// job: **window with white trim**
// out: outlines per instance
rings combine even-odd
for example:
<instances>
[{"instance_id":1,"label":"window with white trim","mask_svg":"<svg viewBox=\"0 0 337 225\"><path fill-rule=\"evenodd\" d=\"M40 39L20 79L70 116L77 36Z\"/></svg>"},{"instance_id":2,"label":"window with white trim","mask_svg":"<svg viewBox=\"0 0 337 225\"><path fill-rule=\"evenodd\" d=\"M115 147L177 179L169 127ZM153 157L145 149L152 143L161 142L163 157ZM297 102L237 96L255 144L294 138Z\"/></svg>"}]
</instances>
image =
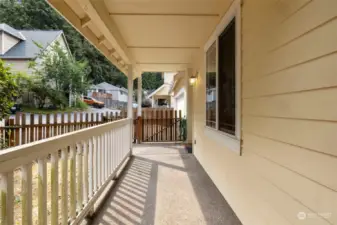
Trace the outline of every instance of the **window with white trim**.
<instances>
[{"instance_id":1,"label":"window with white trim","mask_svg":"<svg viewBox=\"0 0 337 225\"><path fill-rule=\"evenodd\" d=\"M206 52L206 126L234 136L236 135L236 67L236 22L234 18L218 36L215 42L210 46Z\"/></svg>"},{"instance_id":2,"label":"window with white trim","mask_svg":"<svg viewBox=\"0 0 337 225\"><path fill-rule=\"evenodd\" d=\"M213 128L216 128L216 54L216 42L214 42L211 47L207 50L206 55L206 125Z\"/></svg>"}]
</instances>

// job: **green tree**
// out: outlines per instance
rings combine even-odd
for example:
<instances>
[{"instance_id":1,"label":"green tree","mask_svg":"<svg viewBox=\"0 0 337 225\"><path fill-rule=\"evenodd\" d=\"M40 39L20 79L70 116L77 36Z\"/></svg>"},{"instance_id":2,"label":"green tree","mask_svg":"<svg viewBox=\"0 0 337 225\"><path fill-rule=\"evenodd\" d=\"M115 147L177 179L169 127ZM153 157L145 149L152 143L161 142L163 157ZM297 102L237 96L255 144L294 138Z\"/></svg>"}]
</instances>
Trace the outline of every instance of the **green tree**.
<instances>
[{"instance_id":1,"label":"green tree","mask_svg":"<svg viewBox=\"0 0 337 225\"><path fill-rule=\"evenodd\" d=\"M146 72L142 74L142 86L143 90L154 90L160 87L164 82L162 73L158 72ZM134 81L134 85L133 85L135 90L138 89L138 79L135 79Z\"/></svg>"},{"instance_id":2,"label":"green tree","mask_svg":"<svg viewBox=\"0 0 337 225\"><path fill-rule=\"evenodd\" d=\"M72 94L76 96L83 93L88 89L89 85L87 76L90 71L87 65L87 62L83 62L77 61L62 48L60 44L57 42L51 47L51 51L41 51L39 58L39 62L33 61L31 62L30 67L33 71L34 79L31 83L31 89L35 94L40 108L44 106L47 98L56 106L61 107L66 107L69 98Z\"/></svg>"},{"instance_id":3,"label":"green tree","mask_svg":"<svg viewBox=\"0 0 337 225\"><path fill-rule=\"evenodd\" d=\"M17 29L63 30L69 45L71 51L76 60L90 62L89 66L90 68L89 79L93 81L96 84L104 81L118 86L127 87L127 77L113 65L98 51L79 33L53 9L48 4L45 0L23 0L19 2L18 0L4 0L0 2L0 23L5 23Z\"/></svg>"},{"instance_id":4,"label":"green tree","mask_svg":"<svg viewBox=\"0 0 337 225\"><path fill-rule=\"evenodd\" d=\"M16 75L11 72L9 67L5 66L4 62L0 59L0 111L0 119L2 119L8 115L10 107L14 105L16 97L19 95L17 83L16 85Z\"/></svg>"}]
</instances>

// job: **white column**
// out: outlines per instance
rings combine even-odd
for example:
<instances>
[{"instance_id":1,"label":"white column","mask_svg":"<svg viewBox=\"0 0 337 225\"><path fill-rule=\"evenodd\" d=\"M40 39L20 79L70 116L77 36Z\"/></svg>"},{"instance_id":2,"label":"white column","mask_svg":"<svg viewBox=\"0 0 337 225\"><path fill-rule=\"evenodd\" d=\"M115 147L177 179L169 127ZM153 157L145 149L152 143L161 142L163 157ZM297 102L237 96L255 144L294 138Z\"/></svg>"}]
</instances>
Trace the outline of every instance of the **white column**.
<instances>
[{"instance_id":1,"label":"white column","mask_svg":"<svg viewBox=\"0 0 337 225\"><path fill-rule=\"evenodd\" d=\"M142 116L142 74L140 74L140 76L138 78L138 103L137 116L140 117Z\"/></svg>"},{"instance_id":2,"label":"white column","mask_svg":"<svg viewBox=\"0 0 337 225\"><path fill-rule=\"evenodd\" d=\"M127 106L128 110L127 113L128 119L132 119L131 120L129 128L129 136L130 134L129 144L128 148L130 149L132 155L132 150L133 136L132 131L133 133L133 127L132 129L133 123L133 85L133 69L132 65L128 65L127 73L128 79L128 99ZM120 147L119 146L118 151L120 151Z\"/></svg>"},{"instance_id":3,"label":"white column","mask_svg":"<svg viewBox=\"0 0 337 225\"><path fill-rule=\"evenodd\" d=\"M152 106L153 109L155 106L155 100L153 95L151 100Z\"/></svg>"},{"instance_id":4,"label":"white column","mask_svg":"<svg viewBox=\"0 0 337 225\"><path fill-rule=\"evenodd\" d=\"M127 75L128 77L128 94L127 115L129 119L132 119L133 115L133 107L132 102L133 104L133 70L132 65L128 65Z\"/></svg>"},{"instance_id":5,"label":"white column","mask_svg":"<svg viewBox=\"0 0 337 225\"><path fill-rule=\"evenodd\" d=\"M193 92L193 88L190 84L189 82L189 78L192 76L193 70L190 68L189 68L184 71L186 71L185 78L185 105L187 124L187 138L186 142L188 143L192 143L193 139L192 141L193 133L192 135L193 113L193 95L192 97Z\"/></svg>"}]
</instances>

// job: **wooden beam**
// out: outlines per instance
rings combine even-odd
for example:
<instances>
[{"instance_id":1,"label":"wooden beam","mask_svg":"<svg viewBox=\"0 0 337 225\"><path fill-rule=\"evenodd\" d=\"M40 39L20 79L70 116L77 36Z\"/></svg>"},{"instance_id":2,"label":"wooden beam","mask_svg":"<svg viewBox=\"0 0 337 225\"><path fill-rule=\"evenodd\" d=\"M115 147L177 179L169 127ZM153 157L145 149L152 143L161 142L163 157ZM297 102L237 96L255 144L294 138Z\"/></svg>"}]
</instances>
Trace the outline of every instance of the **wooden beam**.
<instances>
[{"instance_id":1,"label":"wooden beam","mask_svg":"<svg viewBox=\"0 0 337 225\"><path fill-rule=\"evenodd\" d=\"M87 16L85 16L85 17L81 19L81 24L82 28L87 27L91 21L91 19Z\"/></svg>"},{"instance_id":2,"label":"wooden beam","mask_svg":"<svg viewBox=\"0 0 337 225\"><path fill-rule=\"evenodd\" d=\"M203 13L129 13L125 12L123 13L113 12L108 14L111 16L154 16L173 17L220 17L220 15L219 14Z\"/></svg>"}]
</instances>

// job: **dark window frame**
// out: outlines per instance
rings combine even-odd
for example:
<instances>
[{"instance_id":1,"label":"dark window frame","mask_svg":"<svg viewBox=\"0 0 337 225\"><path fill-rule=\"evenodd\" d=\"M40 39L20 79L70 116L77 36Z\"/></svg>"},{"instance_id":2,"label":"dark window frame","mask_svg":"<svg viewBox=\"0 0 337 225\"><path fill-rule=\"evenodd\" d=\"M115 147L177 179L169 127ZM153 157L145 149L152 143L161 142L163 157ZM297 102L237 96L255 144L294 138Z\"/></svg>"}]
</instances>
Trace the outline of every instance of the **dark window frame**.
<instances>
[{"instance_id":1,"label":"dark window frame","mask_svg":"<svg viewBox=\"0 0 337 225\"><path fill-rule=\"evenodd\" d=\"M217 88L218 88L217 93L218 105L217 110L218 116L217 121L218 125L217 127L219 131L230 134L235 136L236 132L236 20L235 16L219 36L218 39L218 63L217 67L218 71Z\"/></svg>"},{"instance_id":2,"label":"dark window frame","mask_svg":"<svg viewBox=\"0 0 337 225\"><path fill-rule=\"evenodd\" d=\"M240 131L238 130L240 126L240 121L238 123L237 119L241 120L240 119L238 113L240 109L237 104L241 104L237 100L241 97L236 95L238 95L237 88L240 88L237 83L242 81L237 80L237 76L241 76L237 72L237 64L242 62L237 61L237 25L236 27L237 20L236 15L233 17L216 37L214 41L205 52L205 60L206 66L205 70L206 74L206 114L205 123L206 127L210 128L235 138L236 139L240 139ZM220 91L221 93L220 83L222 83L222 79L220 77L222 72L220 67L221 55L220 51L221 46L220 42L221 37L228 32L229 32L230 28L233 35L232 39L233 39L232 47L231 51L235 53L232 56L232 71L233 73L230 80L230 86L226 86L231 88L230 101L227 101L227 109L230 109L231 113L228 113L227 118L224 118L222 110L224 110L222 97ZM208 111L207 92L209 91L208 84L208 74L207 70L208 56L208 51L212 48L214 43L216 43L216 83L215 87L216 91L216 108L215 112L216 116L215 125L210 126L208 120L208 116L207 109ZM225 125L228 121L227 127L220 124L220 120L222 120Z\"/></svg>"}]
</instances>

